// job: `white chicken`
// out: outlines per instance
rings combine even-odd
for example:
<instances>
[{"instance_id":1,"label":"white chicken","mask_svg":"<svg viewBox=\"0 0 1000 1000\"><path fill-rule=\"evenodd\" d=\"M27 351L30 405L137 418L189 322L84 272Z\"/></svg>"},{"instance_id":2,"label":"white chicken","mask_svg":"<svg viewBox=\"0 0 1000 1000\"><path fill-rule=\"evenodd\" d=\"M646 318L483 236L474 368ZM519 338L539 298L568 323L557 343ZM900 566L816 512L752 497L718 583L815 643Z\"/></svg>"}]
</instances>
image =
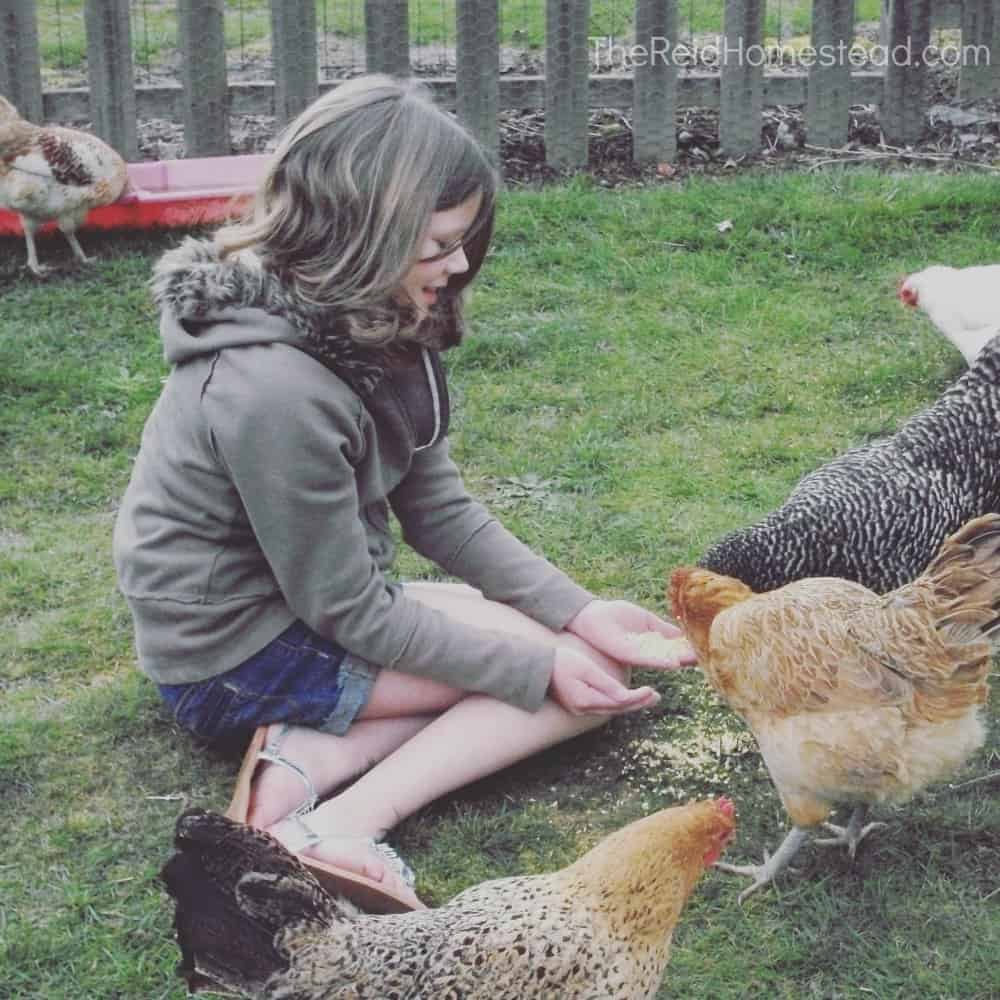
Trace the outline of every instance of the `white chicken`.
<instances>
[{"instance_id":1,"label":"white chicken","mask_svg":"<svg viewBox=\"0 0 1000 1000\"><path fill-rule=\"evenodd\" d=\"M123 158L103 141L84 131L58 126L38 126L21 118L12 104L0 96L0 206L20 215L26 240L29 270L37 276L43 276L46 270L39 265L34 232L45 222L53 220L64 234L76 258L82 263L89 263L75 232L90 210L116 201L126 189L127 169Z\"/></svg>"},{"instance_id":2,"label":"white chicken","mask_svg":"<svg viewBox=\"0 0 1000 1000\"><path fill-rule=\"evenodd\" d=\"M901 282L898 294L903 304L921 309L938 329L962 354L969 365L973 363L982 348L1000 329L1000 265L987 265L959 268L935 265L910 275Z\"/></svg>"}]
</instances>

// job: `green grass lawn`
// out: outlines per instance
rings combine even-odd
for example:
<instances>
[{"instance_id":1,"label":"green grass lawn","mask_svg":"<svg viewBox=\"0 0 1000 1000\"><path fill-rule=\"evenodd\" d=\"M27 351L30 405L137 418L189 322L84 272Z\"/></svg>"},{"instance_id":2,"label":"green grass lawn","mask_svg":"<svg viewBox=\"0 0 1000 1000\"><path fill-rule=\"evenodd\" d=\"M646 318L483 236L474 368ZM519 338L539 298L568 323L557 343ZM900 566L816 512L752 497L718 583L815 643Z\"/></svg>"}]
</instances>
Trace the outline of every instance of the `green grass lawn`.
<instances>
[{"instance_id":1,"label":"green grass lawn","mask_svg":"<svg viewBox=\"0 0 1000 1000\"><path fill-rule=\"evenodd\" d=\"M473 335L448 359L454 395L453 445L471 488L517 533L601 595L626 597L663 611L663 585L673 566L695 559L712 540L778 506L801 475L852 445L887 432L933 399L963 370L961 357L922 318L899 307L893 293L899 275L930 263L993 263L1000 257L1000 189L992 177L836 173L692 181L658 189L605 191L585 181L505 194L495 245L471 304ZM200 752L160 709L154 689L136 670L128 612L116 589L109 555L112 523L144 422L165 374L146 284L153 258L179 237L82 234L99 265L74 272L60 239L42 240L42 258L65 268L45 284L25 276L21 241L0 240L0 735L0 993L4 998L181 1000L169 905L154 878L170 852L174 819L185 806L225 807L237 762ZM797 872L738 906L739 879L707 874L682 921L661 998L987 999L1000 997L1000 812L996 782L965 783L1000 767L996 698L988 744L955 780L879 817L889 824L865 843L854 865L838 852L806 848ZM433 904L486 877L553 868L636 816L688 798L727 793L739 804L740 830L728 857L748 861L779 842L787 821L744 729L692 672L640 676L663 692L662 704L464 790L402 824L393 839L418 872L420 892ZM432 567L407 554L398 569L407 576L433 576Z\"/></svg>"}]
</instances>

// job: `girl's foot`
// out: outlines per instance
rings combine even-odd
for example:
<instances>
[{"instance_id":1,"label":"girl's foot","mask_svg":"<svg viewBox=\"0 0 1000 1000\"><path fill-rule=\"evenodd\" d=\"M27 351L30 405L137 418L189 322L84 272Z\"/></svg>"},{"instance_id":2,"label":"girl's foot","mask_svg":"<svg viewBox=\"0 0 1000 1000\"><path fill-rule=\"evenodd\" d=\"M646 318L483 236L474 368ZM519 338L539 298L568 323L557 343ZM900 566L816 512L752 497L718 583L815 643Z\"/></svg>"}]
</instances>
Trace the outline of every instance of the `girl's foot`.
<instances>
[{"instance_id":1,"label":"girl's foot","mask_svg":"<svg viewBox=\"0 0 1000 1000\"><path fill-rule=\"evenodd\" d=\"M324 789L317 790L310 775L321 773L323 757L329 758L329 737L314 730L279 723L269 726L265 746L258 756L258 764L253 778L246 822L258 828L266 829L300 808L311 809Z\"/></svg>"},{"instance_id":2,"label":"girl's foot","mask_svg":"<svg viewBox=\"0 0 1000 1000\"><path fill-rule=\"evenodd\" d=\"M308 817L293 815L276 823L267 831L293 853L297 854L308 865L311 861L367 877L415 909L424 907L412 888L413 876L409 869L390 848L370 838L332 833L321 834L313 830L307 821Z\"/></svg>"}]
</instances>

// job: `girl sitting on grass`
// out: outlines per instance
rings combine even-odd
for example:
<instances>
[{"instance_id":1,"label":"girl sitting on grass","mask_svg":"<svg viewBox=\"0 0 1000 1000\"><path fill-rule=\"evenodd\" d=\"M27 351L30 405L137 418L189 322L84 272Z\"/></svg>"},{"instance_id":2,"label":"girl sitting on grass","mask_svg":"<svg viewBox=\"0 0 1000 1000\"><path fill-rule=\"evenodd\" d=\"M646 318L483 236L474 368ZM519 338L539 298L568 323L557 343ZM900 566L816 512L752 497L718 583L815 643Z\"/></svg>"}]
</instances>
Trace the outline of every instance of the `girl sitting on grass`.
<instances>
[{"instance_id":1,"label":"girl sitting on grass","mask_svg":"<svg viewBox=\"0 0 1000 1000\"><path fill-rule=\"evenodd\" d=\"M448 446L449 396L439 353L461 342L463 292L480 269L491 237L497 179L483 149L414 82L369 75L340 85L307 108L285 131L265 173L252 216L205 243L189 239L161 259L153 282L166 358L173 366L149 420L115 527L114 554L120 583L134 617L139 660L182 726L208 742L253 735L230 814L269 831L318 872L366 885L402 906L420 906L400 863L378 843L390 828L433 799L623 713L655 704L659 696L649 687L629 689L626 663L664 670L694 659L639 653L631 633L679 637L678 629L632 603L598 599L517 540L466 492ZM464 584L394 581L390 511L408 544Z\"/></svg>"}]
</instances>

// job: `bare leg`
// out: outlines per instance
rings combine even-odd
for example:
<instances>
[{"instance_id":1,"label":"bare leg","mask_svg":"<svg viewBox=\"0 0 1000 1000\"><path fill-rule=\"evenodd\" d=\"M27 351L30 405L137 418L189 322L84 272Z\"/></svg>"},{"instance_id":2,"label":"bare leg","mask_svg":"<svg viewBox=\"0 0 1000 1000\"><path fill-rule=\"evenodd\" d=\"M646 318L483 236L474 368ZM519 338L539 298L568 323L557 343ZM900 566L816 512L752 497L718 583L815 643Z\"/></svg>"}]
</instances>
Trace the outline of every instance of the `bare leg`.
<instances>
[{"instance_id":1,"label":"bare leg","mask_svg":"<svg viewBox=\"0 0 1000 1000\"><path fill-rule=\"evenodd\" d=\"M464 697L464 693L436 682L384 670L378 676L369 701L361 715L344 736L335 736L301 726L291 726L281 745L281 754L302 768L310 777L319 796L324 796L339 786L363 773L409 740L435 717ZM302 782L285 768L263 765L254 783L248 822L263 829L286 816L304 800Z\"/></svg>"},{"instance_id":2,"label":"bare leg","mask_svg":"<svg viewBox=\"0 0 1000 1000\"><path fill-rule=\"evenodd\" d=\"M600 716L573 716L549 700L535 713L526 712L486 696L455 694L455 701L432 722L414 728L413 735L339 795L322 804L309 817L309 826L322 836L380 837L402 819L438 797L555 744L603 724L606 719ZM533 637L548 644L571 643L609 672L621 678L625 671L573 636L555 634L508 607L487 601L473 589L455 585L415 584L407 588L409 595L465 622ZM280 838L290 832L279 822L271 831ZM311 853L334 863L321 845Z\"/></svg>"},{"instance_id":3,"label":"bare leg","mask_svg":"<svg viewBox=\"0 0 1000 1000\"><path fill-rule=\"evenodd\" d=\"M280 750L282 756L294 762L308 774L318 794L322 796L360 774L404 744L438 715L464 697L464 693L440 683L385 670L379 676L360 718L342 738L300 726L290 727L282 740ZM285 837L295 836L294 825L278 822L303 802L303 787L300 780L285 767L277 767L261 762L255 779L247 820L252 825L264 828L276 824ZM369 843L348 839L325 840L319 855L327 863L363 874L386 885L416 906L419 900L395 872L387 871L384 859L372 850Z\"/></svg>"},{"instance_id":4,"label":"bare leg","mask_svg":"<svg viewBox=\"0 0 1000 1000\"><path fill-rule=\"evenodd\" d=\"M312 826L331 832L348 832L378 837L425 805L450 792L601 724L607 720L594 716L573 716L549 700L536 713L529 713L479 694L465 699L437 719L360 780L317 810Z\"/></svg>"}]
</instances>

